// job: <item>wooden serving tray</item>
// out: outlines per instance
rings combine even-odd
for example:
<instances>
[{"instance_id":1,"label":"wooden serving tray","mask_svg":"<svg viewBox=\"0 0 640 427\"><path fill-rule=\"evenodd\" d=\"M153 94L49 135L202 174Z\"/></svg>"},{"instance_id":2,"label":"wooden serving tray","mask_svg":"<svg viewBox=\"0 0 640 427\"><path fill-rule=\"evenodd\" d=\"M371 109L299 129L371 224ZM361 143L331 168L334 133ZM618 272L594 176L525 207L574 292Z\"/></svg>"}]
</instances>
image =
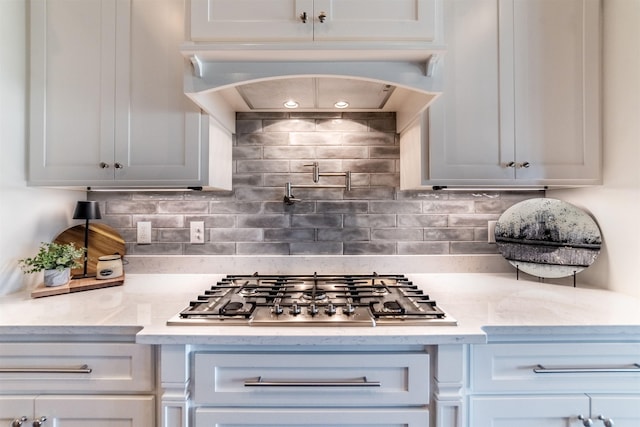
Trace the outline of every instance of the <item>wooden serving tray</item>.
<instances>
[{"instance_id":1,"label":"wooden serving tray","mask_svg":"<svg viewBox=\"0 0 640 427\"><path fill-rule=\"evenodd\" d=\"M35 298L58 295L109 287L119 286L124 284L125 275L114 278L106 279L97 279L94 277L73 279L68 283L64 285L53 287L47 287L42 283L36 286L36 287L31 293L31 297Z\"/></svg>"}]
</instances>

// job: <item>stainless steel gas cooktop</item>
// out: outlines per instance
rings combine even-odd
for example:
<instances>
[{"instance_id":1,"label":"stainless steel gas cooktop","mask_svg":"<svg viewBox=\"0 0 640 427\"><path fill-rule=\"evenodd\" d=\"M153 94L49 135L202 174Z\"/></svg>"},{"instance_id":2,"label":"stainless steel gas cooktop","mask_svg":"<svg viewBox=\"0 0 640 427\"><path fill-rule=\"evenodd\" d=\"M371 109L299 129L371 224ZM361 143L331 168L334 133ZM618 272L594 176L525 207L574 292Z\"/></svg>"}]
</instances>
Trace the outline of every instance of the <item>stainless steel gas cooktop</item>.
<instances>
[{"instance_id":1,"label":"stainless steel gas cooktop","mask_svg":"<svg viewBox=\"0 0 640 427\"><path fill-rule=\"evenodd\" d=\"M264 326L371 326L394 325L416 326L421 325L456 325L456 321L439 308L433 300L403 275L390 274L382 275L374 273L370 275L263 275L256 273L252 275L228 275L201 294L183 310L168 321L167 325L241 325Z\"/></svg>"}]
</instances>

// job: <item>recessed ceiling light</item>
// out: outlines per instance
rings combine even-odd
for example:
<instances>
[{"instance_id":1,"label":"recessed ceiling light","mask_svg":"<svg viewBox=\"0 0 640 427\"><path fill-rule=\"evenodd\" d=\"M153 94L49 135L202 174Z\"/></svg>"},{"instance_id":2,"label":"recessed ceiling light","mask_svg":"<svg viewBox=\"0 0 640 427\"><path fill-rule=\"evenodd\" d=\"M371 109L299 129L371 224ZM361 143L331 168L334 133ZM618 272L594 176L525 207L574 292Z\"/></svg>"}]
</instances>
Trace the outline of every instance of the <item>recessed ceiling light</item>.
<instances>
[{"instance_id":1,"label":"recessed ceiling light","mask_svg":"<svg viewBox=\"0 0 640 427\"><path fill-rule=\"evenodd\" d=\"M341 109L347 108L349 105L350 104L346 101L339 101L334 104L334 105L336 108Z\"/></svg>"},{"instance_id":2,"label":"recessed ceiling light","mask_svg":"<svg viewBox=\"0 0 640 427\"><path fill-rule=\"evenodd\" d=\"M299 106L298 102L297 102L293 100L288 100L290 101L286 101L283 105L284 105L284 107L292 109L296 108Z\"/></svg>"}]
</instances>

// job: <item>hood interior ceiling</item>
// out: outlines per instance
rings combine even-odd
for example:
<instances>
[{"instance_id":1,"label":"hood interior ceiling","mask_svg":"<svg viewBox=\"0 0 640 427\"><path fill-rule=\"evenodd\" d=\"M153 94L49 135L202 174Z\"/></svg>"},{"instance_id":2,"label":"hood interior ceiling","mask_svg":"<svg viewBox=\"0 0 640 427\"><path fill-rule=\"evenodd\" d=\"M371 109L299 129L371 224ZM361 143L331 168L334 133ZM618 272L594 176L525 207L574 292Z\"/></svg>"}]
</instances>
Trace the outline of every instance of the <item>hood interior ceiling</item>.
<instances>
[{"instance_id":1,"label":"hood interior ceiling","mask_svg":"<svg viewBox=\"0 0 640 427\"><path fill-rule=\"evenodd\" d=\"M253 111L266 110L270 111L287 109L283 105L289 101L296 101L300 110L334 110L336 102L347 101L350 109L376 111L383 110L396 87L385 83L354 79L326 77L301 77L299 78L274 79L238 85L234 88L245 103L247 108Z\"/></svg>"},{"instance_id":2,"label":"hood interior ceiling","mask_svg":"<svg viewBox=\"0 0 640 427\"><path fill-rule=\"evenodd\" d=\"M439 93L426 93L395 85L389 82L339 77L312 77L306 76L269 79L238 84L214 91L234 112L299 111L341 111L394 112L411 111L415 114L423 109L438 97ZM294 111L285 107L283 103L294 99L299 105ZM345 101L349 103L347 109L340 109L335 106L336 101ZM194 98L199 99L197 94Z\"/></svg>"}]
</instances>

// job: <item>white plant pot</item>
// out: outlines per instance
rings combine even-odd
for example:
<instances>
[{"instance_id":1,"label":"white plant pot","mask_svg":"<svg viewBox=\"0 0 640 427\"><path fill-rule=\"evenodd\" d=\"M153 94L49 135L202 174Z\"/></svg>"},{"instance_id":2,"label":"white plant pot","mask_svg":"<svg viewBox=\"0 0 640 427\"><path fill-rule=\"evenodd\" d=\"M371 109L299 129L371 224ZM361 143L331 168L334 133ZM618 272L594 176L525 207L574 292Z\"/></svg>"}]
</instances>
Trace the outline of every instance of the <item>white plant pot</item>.
<instances>
[{"instance_id":1,"label":"white plant pot","mask_svg":"<svg viewBox=\"0 0 640 427\"><path fill-rule=\"evenodd\" d=\"M44 285L48 287L52 287L59 286L67 284L70 280L70 268L67 268L63 270L55 270L57 269L49 270L44 270Z\"/></svg>"}]
</instances>

